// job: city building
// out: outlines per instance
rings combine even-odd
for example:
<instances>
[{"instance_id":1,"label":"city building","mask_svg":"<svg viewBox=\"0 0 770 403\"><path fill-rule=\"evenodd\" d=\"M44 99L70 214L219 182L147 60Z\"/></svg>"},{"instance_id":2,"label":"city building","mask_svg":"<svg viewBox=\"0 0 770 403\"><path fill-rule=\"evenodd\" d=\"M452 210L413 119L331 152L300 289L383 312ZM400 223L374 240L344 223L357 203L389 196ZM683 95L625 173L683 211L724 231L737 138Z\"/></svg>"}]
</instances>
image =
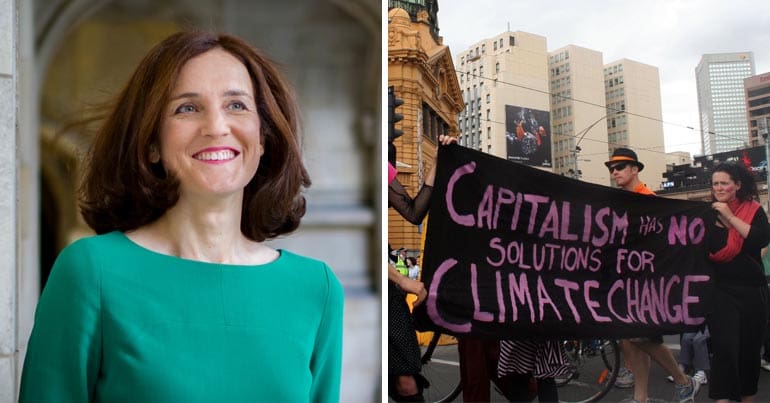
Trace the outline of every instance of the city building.
<instances>
[{"instance_id":1,"label":"city building","mask_svg":"<svg viewBox=\"0 0 770 403\"><path fill-rule=\"evenodd\" d=\"M608 144L609 155L616 147L627 147L633 149L646 167L639 175L641 180L654 190L658 189L661 182L661 175L666 169L666 160L663 129L659 68L627 59L622 59L605 65L604 72L606 93Z\"/></svg>"},{"instance_id":2,"label":"city building","mask_svg":"<svg viewBox=\"0 0 770 403\"><path fill-rule=\"evenodd\" d=\"M550 168L552 164L552 157L543 151L551 151L548 85L548 57L545 38L534 34L508 31L474 44L456 56L458 71L457 76L462 92L464 108L459 117L460 144L486 153L535 166ZM535 153L526 154L520 145L524 141L530 141L540 126L544 127L545 136L540 137L541 152L538 160L529 157ZM517 137L517 122L535 127L528 127L526 140L520 129ZM536 126L531 119L538 120Z\"/></svg>"},{"instance_id":3,"label":"city building","mask_svg":"<svg viewBox=\"0 0 770 403\"><path fill-rule=\"evenodd\" d=\"M603 76L603 61L601 52L573 45L569 45L549 52L549 68L551 103L551 115L554 146L553 145L554 172L585 181L605 185L609 185L609 175L603 162L607 160L607 127L606 120L616 113L605 108L605 86Z\"/></svg>"},{"instance_id":4,"label":"city building","mask_svg":"<svg viewBox=\"0 0 770 403\"><path fill-rule=\"evenodd\" d=\"M458 67L457 77L462 90L464 109L459 116L460 144L481 151L512 161L523 163L559 174L603 185L611 185L611 179L603 163L617 146L634 148L647 167L641 174L641 179L654 188L660 183L660 175L665 166L659 74L655 67L625 59L604 66L601 52L572 45L548 52L546 38L531 33L506 31L494 37L482 40L459 53L455 59Z\"/></svg>"},{"instance_id":5,"label":"city building","mask_svg":"<svg viewBox=\"0 0 770 403\"><path fill-rule=\"evenodd\" d=\"M437 6L435 1L390 1L388 15L388 85L393 87L397 98L403 100L403 104L395 110L404 117L396 126L404 133L394 140L399 181L411 195L415 195L421 187L436 153L439 135L459 136L457 115L463 108L462 96L449 49L438 35ZM392 209L388 210L388 242L394 248L405 247L412 255L421 253L422 228L406 221Z\"/></svg>"},{"instance_id":6,"label":"city building","mask_svg":"<svg viewBox=\"0 0 770 403\"><path fill-rule=\"evenodd\" d=\"M666 159L666 166L675 165L688 165L692 164L693 160L691 155L689 152L681 151L676 151L674 152L666 153L665 157Z\"/></svg>"},{"instance_id":7,"label":"city building","mask_svg":"<svg viewBox=\"0 0 770 403\"><path fill-rule=\"evenodd\" d=\"M744 87L744 79L751 76L755 75L755 68L753 52L738 52L736 53L704 54L695 70L700 118L702 150L706 154L713 154L747 147L750 142Z\"/></svg>"},{"instance_id":8,"label":"city building","mask_svg":"<svg viewBox=\"0 0 770 403\"><path fill-rule=\"evenodd\" d=\"M768 132L770 129L770 73L765 73L744 79L744 86L747 117L750 134L750 146L764 145L767 140Z\"/></svg>"},{"instance_id":9,"label":"city building","mask_svg":"<svg viewBox=\"0 0 770 403\"><path fill-rule=\"evenodd\" d=\"M711 193L711 177L714 167L723 162L732 162L739 163L747 167L752 173L757 184L759 200L766 210L770 211L768 204L767 170L765 145L745 148L713 154L696 156L692 164L669 164L663 175L663 180L661 188L657 193L668 198L710 202L714 199Z\"/></svg>"}]
</instances>

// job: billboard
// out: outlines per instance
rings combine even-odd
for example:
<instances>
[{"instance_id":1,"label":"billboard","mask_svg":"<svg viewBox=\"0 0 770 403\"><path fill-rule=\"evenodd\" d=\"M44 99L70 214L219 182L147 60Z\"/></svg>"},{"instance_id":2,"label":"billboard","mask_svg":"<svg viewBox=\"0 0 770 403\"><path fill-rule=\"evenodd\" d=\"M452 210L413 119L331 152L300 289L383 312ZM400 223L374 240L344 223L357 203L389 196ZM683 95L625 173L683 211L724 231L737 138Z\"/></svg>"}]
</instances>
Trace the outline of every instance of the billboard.
<instances>
[{"instance_id":1,"label":"billboard","mask_svg":"<svg viewBox=\"0 0 770 403\"><path fill-rule=\"evenodd\" d=\"M512 105L505 105L507 160L517 162L532 166L552 168L550 112Z\"/></svg>"}]
</instances>

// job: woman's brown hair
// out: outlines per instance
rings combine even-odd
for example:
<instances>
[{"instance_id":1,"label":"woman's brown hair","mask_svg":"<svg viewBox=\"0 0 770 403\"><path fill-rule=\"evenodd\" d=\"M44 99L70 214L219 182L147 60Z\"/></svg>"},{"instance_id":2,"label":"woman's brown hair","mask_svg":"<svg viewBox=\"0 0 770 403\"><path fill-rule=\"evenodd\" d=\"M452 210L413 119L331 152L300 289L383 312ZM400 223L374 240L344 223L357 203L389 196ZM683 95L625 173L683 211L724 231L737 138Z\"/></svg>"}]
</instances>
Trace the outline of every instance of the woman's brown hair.
<instances>
[{"instance_id":1,"label":"woman's brown hair","mask_svg":"<svg viewBox=\"0 0 770 403\"><path fill-rule=\"evenodd\" d=\"M151 150L159 146L159 134L163 113L182 66L192 58L215 48L223 49L241 61L251 77L261 125L261 138L264 148L257 172L245 188L240 231L251 240L262 241L295 230L305 212L305 200L299 191L311 183L302 161L298 137L298 109L293 93L278 71L275 64L257 50L239 38L230 35L196 31L175 33L155 46L142 60L124 89L120 92L97 131L90 152L80 190L80 207L85 221L99 234L114 231L129 231L155 221L177 202L179 197L177 180L163 169L162 162L152 163L150 159Z\"/></svg>"}]
</instances>

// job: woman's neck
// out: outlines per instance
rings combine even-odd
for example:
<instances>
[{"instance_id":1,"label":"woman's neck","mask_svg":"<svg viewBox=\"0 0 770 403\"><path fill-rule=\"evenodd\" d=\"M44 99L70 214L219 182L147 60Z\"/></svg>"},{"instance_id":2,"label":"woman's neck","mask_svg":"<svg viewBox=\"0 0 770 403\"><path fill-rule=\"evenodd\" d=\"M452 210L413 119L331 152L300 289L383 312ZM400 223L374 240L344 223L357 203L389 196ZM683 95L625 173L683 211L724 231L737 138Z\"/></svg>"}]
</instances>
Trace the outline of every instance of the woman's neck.
<instances>
[{"instance_id":1,"label":"woman's neck","mask_svg":"<svg viewBox=\"0 0 770 403\"><path fill-rule=\"evenodd\" d=\"M277 252L271 248L249 239L241 232L241 202L203 203L191 203L181 200L157 220L129 234L130 238L141 245L157 252L191 260L215 263L236 264L261 264L277 259Z\"/></svg>"}]
</instances>

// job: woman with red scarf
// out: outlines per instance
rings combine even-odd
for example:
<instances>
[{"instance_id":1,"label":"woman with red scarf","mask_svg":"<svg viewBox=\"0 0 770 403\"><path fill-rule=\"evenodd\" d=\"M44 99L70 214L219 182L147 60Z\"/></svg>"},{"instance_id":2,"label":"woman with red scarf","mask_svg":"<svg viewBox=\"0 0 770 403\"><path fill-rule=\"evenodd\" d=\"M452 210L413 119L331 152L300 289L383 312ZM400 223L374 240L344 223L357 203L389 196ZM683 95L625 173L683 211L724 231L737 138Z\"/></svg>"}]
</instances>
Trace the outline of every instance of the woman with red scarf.
<instances>
[{"instance_id":1,"label":"woman with red scarf","mask_svg":"<svg viewBox=\"0 0 770 403\"><path fill-rule=\"evenodd\" d=\"M760 351L767 325L768 313L767 303L770 296L761 261L761 249L770 242L770 225L764 210L755 200L757 196L757 188L752 175L743 165L731 163L722 163L715 168L712 177L713 207L717 215L709 230L709 256L714 268L714 295L712 310L707 319L711 335L713 359L711 364L712 372L709 387L709 397L719 402L738 401L751 402L757 391L760 366Z\"/></svg>"}]
</instances>

